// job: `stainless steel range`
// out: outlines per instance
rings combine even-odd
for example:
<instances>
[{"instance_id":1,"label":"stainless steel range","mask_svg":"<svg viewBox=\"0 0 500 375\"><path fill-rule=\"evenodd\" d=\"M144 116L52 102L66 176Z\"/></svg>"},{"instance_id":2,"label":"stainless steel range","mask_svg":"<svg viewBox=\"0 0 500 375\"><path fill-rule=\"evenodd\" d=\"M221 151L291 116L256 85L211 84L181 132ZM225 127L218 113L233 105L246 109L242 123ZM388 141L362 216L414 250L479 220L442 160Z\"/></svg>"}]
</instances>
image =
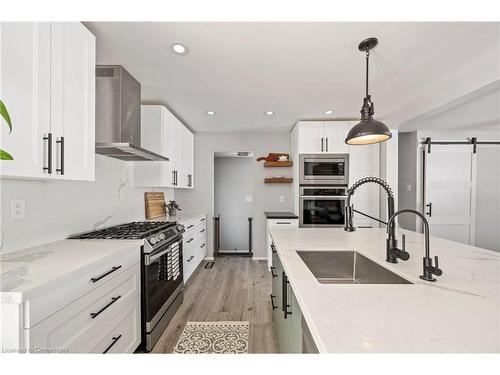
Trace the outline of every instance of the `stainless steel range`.
<instances>
[{"instance_id":1,"label":"stainless steel range","mask_svg":"<svg viewBox=\"0 0 500 375\"><path fill-rule=\"evenodd\" d=\"M124 224L69 237L73 239L143 239L144 243L141 247L141 260L142 342L141 347L147 351L151 350L165 329L183 300L182 239L182 234L185 230L183 226L174 222L132 222Z\"/></svg>"}]
</instances>

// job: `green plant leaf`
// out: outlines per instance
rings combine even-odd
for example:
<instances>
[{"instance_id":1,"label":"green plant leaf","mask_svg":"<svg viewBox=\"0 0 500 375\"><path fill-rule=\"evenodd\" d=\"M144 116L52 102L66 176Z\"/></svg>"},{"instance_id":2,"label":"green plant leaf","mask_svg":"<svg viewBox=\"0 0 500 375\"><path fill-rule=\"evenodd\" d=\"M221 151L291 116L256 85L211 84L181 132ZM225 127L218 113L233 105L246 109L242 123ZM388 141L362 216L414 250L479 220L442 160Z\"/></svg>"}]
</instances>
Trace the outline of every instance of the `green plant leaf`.
<instances>
[{"instance_id":1,"label":"green plant leaf","mask_svg":"<svg viewBox=\"0 0 500 375\"><path fill-rule=\"evenodd\" d=\"M5 105L1 99L0 101L0 114L7 124L9 128L9 133L12 132L12 125L10 116Z\"/></svg>"},{"instance_id":2,"label":"green plant leaf","mask_svg":"<svg viewBox=\"0 0 500 375\"><path fill-rule=\"evenodd\" d=\"M0 150L0 160L13 160L13 157L7 152L1 149Z\"/></svg>"}]
</instances>

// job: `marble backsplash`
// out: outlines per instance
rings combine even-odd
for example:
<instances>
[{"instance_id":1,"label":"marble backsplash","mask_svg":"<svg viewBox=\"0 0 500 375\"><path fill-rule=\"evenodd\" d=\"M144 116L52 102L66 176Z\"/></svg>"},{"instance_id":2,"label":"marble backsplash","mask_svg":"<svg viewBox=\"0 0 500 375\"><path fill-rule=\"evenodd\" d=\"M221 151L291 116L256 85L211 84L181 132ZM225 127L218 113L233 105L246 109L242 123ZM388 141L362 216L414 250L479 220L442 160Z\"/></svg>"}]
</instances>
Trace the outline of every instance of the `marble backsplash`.
<instances>
[{"instance_id":1,"label":"marble backsplash","mask_svg":"<svg viewBox=\"0 0 500 375\"><path fill-rule=\"evenodd\" d=\"M95 182L67 181L52 181L0 180L1 209L0 236L0 251L4 253L24 248L67 238L69 235L134 220L144 220L144 191L164 191L166 200L174 198L174 190L166 188L135 188L132 184L133 164L96 154ZM10 219L10 200L25 200L25 217L21 219Z\"/></svg>"}]
</instances>

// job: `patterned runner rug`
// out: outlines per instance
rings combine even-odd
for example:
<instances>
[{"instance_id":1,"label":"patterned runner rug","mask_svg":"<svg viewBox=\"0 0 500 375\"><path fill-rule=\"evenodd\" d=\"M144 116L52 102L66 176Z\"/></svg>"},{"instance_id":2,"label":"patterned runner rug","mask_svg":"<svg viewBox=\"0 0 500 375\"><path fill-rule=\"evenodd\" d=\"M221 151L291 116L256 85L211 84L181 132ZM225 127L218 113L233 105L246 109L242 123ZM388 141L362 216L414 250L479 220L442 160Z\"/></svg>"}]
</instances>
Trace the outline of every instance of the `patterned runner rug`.
<instances>
[{"instance_id":1,"label":"patterned runner rug","mask_svg":"<svg viewBox=\"0 0 500 375\"><path fill-rule=\"evenodd\" d=\"M174 348L173 353L192 354L244 354L248 353L249 321L222 321L220 322L187 322L187 323L177 343Z\"/></svg>"}]
</instances>

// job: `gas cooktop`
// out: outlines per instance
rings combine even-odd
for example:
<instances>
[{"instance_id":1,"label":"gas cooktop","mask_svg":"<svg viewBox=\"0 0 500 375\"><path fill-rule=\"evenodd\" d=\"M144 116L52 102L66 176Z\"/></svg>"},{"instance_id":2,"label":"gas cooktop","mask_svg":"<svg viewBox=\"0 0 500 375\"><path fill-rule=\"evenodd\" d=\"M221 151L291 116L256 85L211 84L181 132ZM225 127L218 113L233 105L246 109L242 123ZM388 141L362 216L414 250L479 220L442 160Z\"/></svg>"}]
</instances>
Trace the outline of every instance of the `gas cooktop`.
<instances>
[{"instance_id":1,"label":"gas cooktop","mask_svg":"<svg viewBox=\"0 0 500 375\"><path fill-rule=\"evenodd\" d=\"M145 222L132 222L102 229L81 234L70 237L72 239L144 239L156 233L161 232L177 224L174 222Z\"/></svg>"}]
</instances>

